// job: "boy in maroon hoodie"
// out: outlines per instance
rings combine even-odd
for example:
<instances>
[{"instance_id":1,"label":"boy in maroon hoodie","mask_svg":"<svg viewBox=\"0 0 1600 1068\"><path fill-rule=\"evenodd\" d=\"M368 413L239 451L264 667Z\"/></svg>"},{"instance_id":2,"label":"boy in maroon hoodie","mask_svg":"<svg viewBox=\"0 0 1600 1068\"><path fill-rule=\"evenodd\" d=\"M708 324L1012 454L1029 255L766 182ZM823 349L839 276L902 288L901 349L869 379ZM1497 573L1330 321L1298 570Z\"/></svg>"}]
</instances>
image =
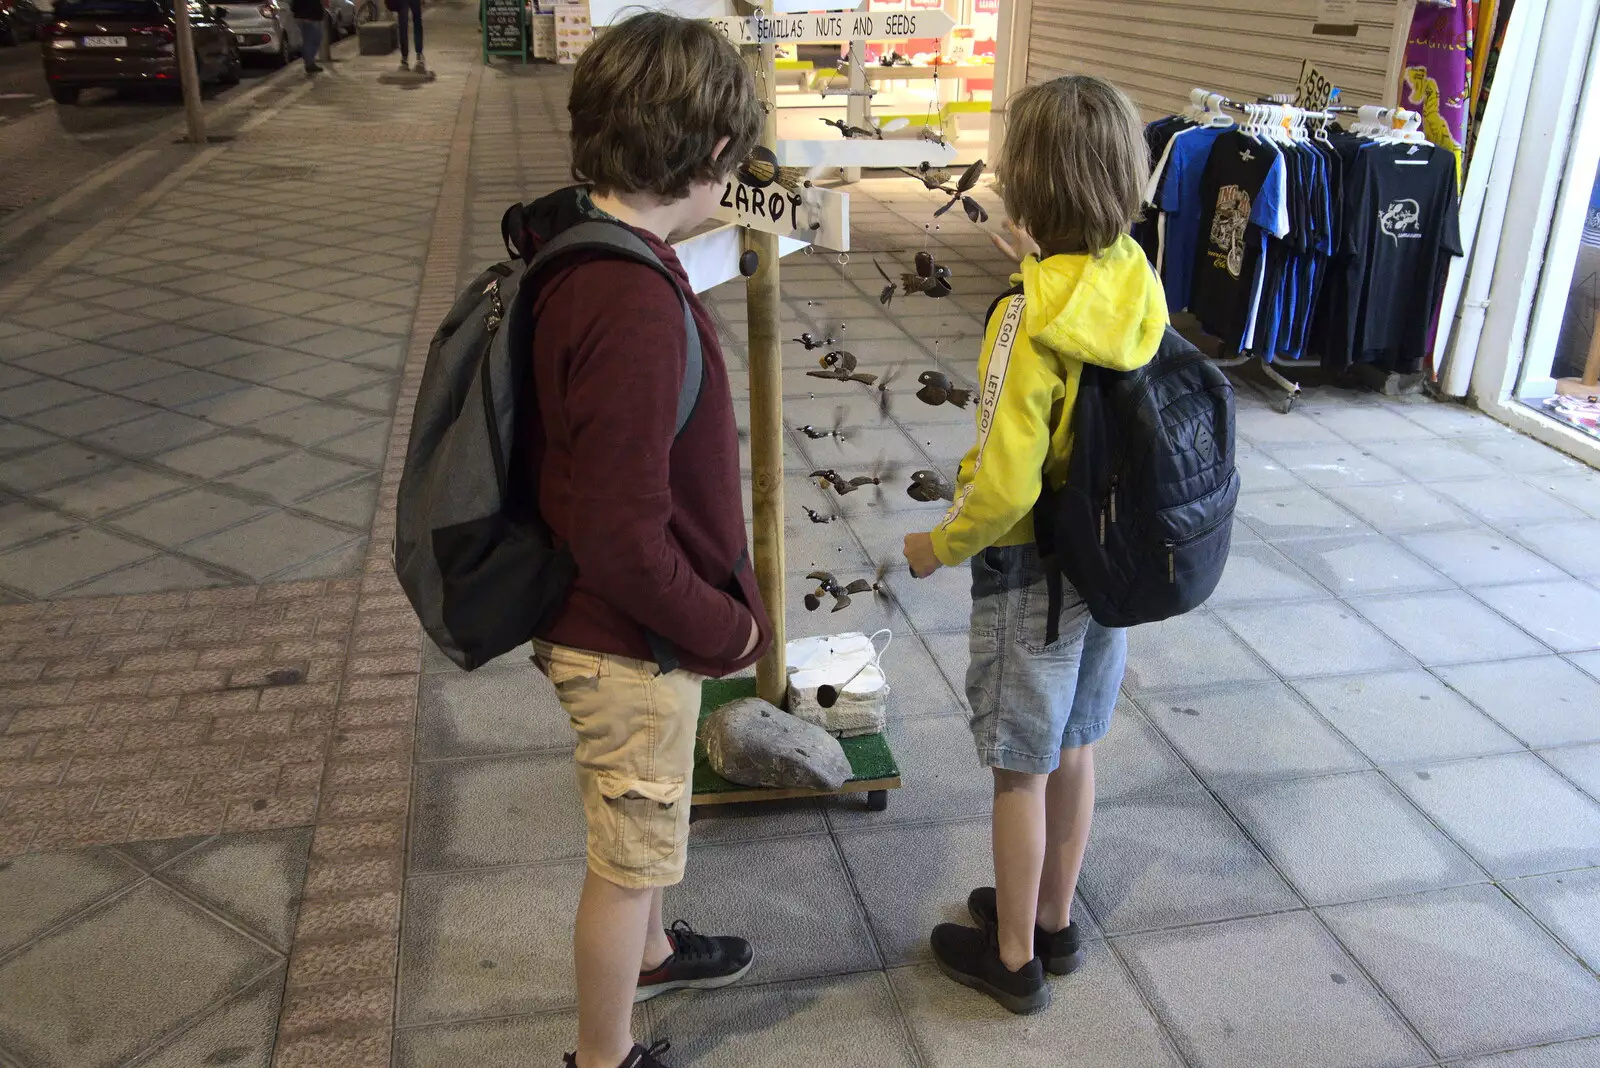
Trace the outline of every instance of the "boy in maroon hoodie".
<instances>
[{"instance_id":1,"label":"boy in maroon hoodie","mask_svg":"<svg viewBox=\"0 0 1600 1068\"><path fill-rule=\"evenodd\" d=\"M687 296L703 351L703 376L693 414L675 437L677 407L688 360L680 293L647 264L613 258L563 259L543 281L536 304L531 383L537 400L521 430L519 466L537 476L539 513L576 560L576 581L562 614L535 641L535 660L554 684L577 733L576 761L588 826L588 871L577 916L575 954L579 1009L579 1049L565 1059L569 1068L661 1068L662 1043L648 1050L632 1042L632 1004L673 989L727 986L749 971L752 949L742 938L701 936L682 922L663 927L662 889L682 879L686 857L694 744L703 679L745 668L763 653L772 632L748 563L737 436L727 371L713 324L666 239L711 215L726 179L758 139L764 117L751 76L726 38L707 24L651 11L620 22L601 35L576 66L569 102L574 177L583 183L529 205L529 232L536 246L578 222L598 218L624 224L648 243Z\"/></svg>"}]
</instances>

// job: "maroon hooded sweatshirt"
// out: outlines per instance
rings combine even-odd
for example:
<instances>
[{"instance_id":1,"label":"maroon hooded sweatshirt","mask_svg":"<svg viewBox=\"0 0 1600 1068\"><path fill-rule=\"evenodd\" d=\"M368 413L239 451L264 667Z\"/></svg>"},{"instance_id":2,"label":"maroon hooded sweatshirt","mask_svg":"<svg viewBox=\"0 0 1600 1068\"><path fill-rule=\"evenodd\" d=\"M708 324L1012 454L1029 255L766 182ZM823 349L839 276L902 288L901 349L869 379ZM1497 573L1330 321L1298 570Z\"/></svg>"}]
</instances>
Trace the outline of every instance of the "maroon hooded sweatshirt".
<instances>
[{"instance_id":1,"label":"maroon hooded sweatshirt","mask_svg":"<svg viewBox=\"0 0 1600 1068\"><path fill-rule=\"evenodd\" d=\"M742 506L738 439L725 360L710 315L695 295L675 253L654 235L635 229L682 285L699 329L703 358L703 379L696 408L675 441L676 406L688 363L681 304L673 286L651 267L631 261L579 256L552 269L536 300L532 380L539 418L522 420L519 461L538 473L540 514L575 559L577 578L564 610L539 637L572 648L654 661L646 629L673 645L684 669L707 676L723 676L755 662L770 643L772 628L753 578ZM742 656L754 617L761 637L752 653ZM566 228L559 223L534 241ZM576 221L563 209L561 224Z\"/></svg>"}]
</instances>

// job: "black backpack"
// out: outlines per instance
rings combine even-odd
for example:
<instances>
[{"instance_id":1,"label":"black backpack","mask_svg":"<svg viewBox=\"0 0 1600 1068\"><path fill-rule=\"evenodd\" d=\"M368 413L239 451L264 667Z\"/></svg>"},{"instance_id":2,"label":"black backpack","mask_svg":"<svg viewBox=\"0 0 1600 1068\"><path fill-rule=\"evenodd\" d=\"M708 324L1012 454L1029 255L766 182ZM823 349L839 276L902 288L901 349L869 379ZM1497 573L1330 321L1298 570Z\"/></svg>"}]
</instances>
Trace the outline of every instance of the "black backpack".
<instances>
[{"instance_id":1,"label":"black backpack","mask_svg":"<svg viewBox=\"0 0 1600 1068\"><path fill-rule=\"evenodd\" d=\"M650 265L672 282L682 302L688 361L677 409L676 433L682 433L699 397L703 371L700 335L687 299L677 281L642 239L618 223L585 220L552 237L535 254L528 247L522 204L506 211L501 232L513 259L489 267L464 289L433 336L417 398L397 503L394 563L400 583L430 638L457 665L469 671L527 642L551 622L565 604L576 570L570 551L557 543L536 512L537 487L531 489L532 500L514 499L508 464L514 448L518 406L528 399L534 324L532 311L540 283L556 260L587 251ZM651 645L664 671L671 671L677 657L669 645L651 635Z\"/></svg>"},{"instance_id":2,"label":"black backpack","mask_svg":"<svg viewBox=\"0 0 1600 1068\"><path fill-rule=\"evenodd\" d=\"M1167 619L1199 607L1217 587L1228 559L1233 518L1240 482L1235 463L1234 390L1223 372L1169 325L1154 358L1142 368L1124 373L1085 363L1072 415L1073 442L1065 482L1058 490L1047 479L1034 511L1035 532L1051 583L1047 643L1057 640L1063 575L1084 599L1094 620L1103 626L1120 628Z\"/></svg>"}]
</instances>

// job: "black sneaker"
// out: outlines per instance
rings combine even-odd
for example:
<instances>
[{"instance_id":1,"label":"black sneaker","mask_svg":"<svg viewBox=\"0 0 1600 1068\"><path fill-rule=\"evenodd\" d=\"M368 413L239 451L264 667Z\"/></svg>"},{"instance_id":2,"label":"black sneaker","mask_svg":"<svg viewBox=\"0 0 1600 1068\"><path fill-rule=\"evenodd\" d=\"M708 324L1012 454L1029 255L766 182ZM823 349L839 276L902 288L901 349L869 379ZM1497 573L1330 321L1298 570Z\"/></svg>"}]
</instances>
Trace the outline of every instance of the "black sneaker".
<instances>
[{"instance_id":1,"label":"black sneaker","mask_svg":"<svg viewBox=\"0 0 1600 1068\"><path fill-rule=\"evenodd\" d=\"M686 921L678 920L667 933L674 949L673 954L651 971L640 975L634 1003L643 1002L670 991L685 989L718 989L738 981L749 971L753 961L753 949L745 939L731 936L704 936L695 932Z\"/></svg>"},{"instance_id":2,"label":"black sneaker","mask_svg":"<svg viewBox=\"0 0 1600 1068\"><path fill-rule=\"evenodd\" d=\"M657 1055L670 1049L670 1042L662 1040L648 1047L636 1045L619 1068L669 1068L658 1059ZM564 1058L565 1068L577 1068L576 1053L567 1053Z\"/></svg>"},{"instance_id":3,"label":"black sneaker","mask_svg":"<svg viewBox=\"0 0 1600 1068\"><path fill-rule=\"evenodd\" d=\"M1042 964L1036 956L1016 972L1010 971L1001 961L993 935L984 931L956 924L941 924L934 929L930 941L938 967L948 978L986 994L1013 1013L1028 1014L1042 1011L1050 1005L1051 991L1046 981Z\"/></svg>"},{"instance_id":4,"label":"black sneaker","mask_svg":"<svg viewBox=\"0 0 1600 1068\"><path fill-rule=\"evenodd\" d=\"M1081 944L1080 931L1074 922L1062 931L1050 933L1035 925L1034 944L1036 956L1040 958L1046 971L1053 975L1064 976L1077 970L1084 964L1085 954ZM997 914L996 891L994 887L980 887L969 895L968 905L970 916L987 932L997 931Z\"/></svg>"}]
</instances>

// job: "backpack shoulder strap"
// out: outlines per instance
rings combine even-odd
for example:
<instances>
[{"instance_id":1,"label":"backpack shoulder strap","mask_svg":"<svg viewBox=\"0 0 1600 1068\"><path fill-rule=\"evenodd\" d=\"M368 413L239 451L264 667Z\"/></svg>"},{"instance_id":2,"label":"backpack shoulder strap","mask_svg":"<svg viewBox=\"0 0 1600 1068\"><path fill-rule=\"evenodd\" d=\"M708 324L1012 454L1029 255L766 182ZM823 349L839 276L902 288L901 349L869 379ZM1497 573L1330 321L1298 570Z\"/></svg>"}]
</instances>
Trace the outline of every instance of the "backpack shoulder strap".
<instances>
[{"instance_id":1,"label":"backpack shoulder strap","mask_svg":"<svg viewBox=\"0 0 1600 1068\"><path fill-rule=\"evenodd\" d=\"M1009 287L992 302L987 311L984 318L985 328L1002 302L1013 296L1020 295L1024 292L1022 283L1017 283Z\"/></svg>"},{"instance_id":2,"label":"backpack shoulder strap","mask_svg":"<svg viewBox=\"0 0 1600 1068\"><path fill-rule=\"evenodd\" d=\"M687 298L680 284L645 241L620 224L595 220L581 223L564 231L545 244L529 263L527 269L530 275L561 257L582 251L597 251L632 260L653 268L671 283L679 298L683 316L686 344L686 369L677 404L674 436L681 434L697 405L703 381L704 363L700 333Z\"/></svg>"}]
</instances>

